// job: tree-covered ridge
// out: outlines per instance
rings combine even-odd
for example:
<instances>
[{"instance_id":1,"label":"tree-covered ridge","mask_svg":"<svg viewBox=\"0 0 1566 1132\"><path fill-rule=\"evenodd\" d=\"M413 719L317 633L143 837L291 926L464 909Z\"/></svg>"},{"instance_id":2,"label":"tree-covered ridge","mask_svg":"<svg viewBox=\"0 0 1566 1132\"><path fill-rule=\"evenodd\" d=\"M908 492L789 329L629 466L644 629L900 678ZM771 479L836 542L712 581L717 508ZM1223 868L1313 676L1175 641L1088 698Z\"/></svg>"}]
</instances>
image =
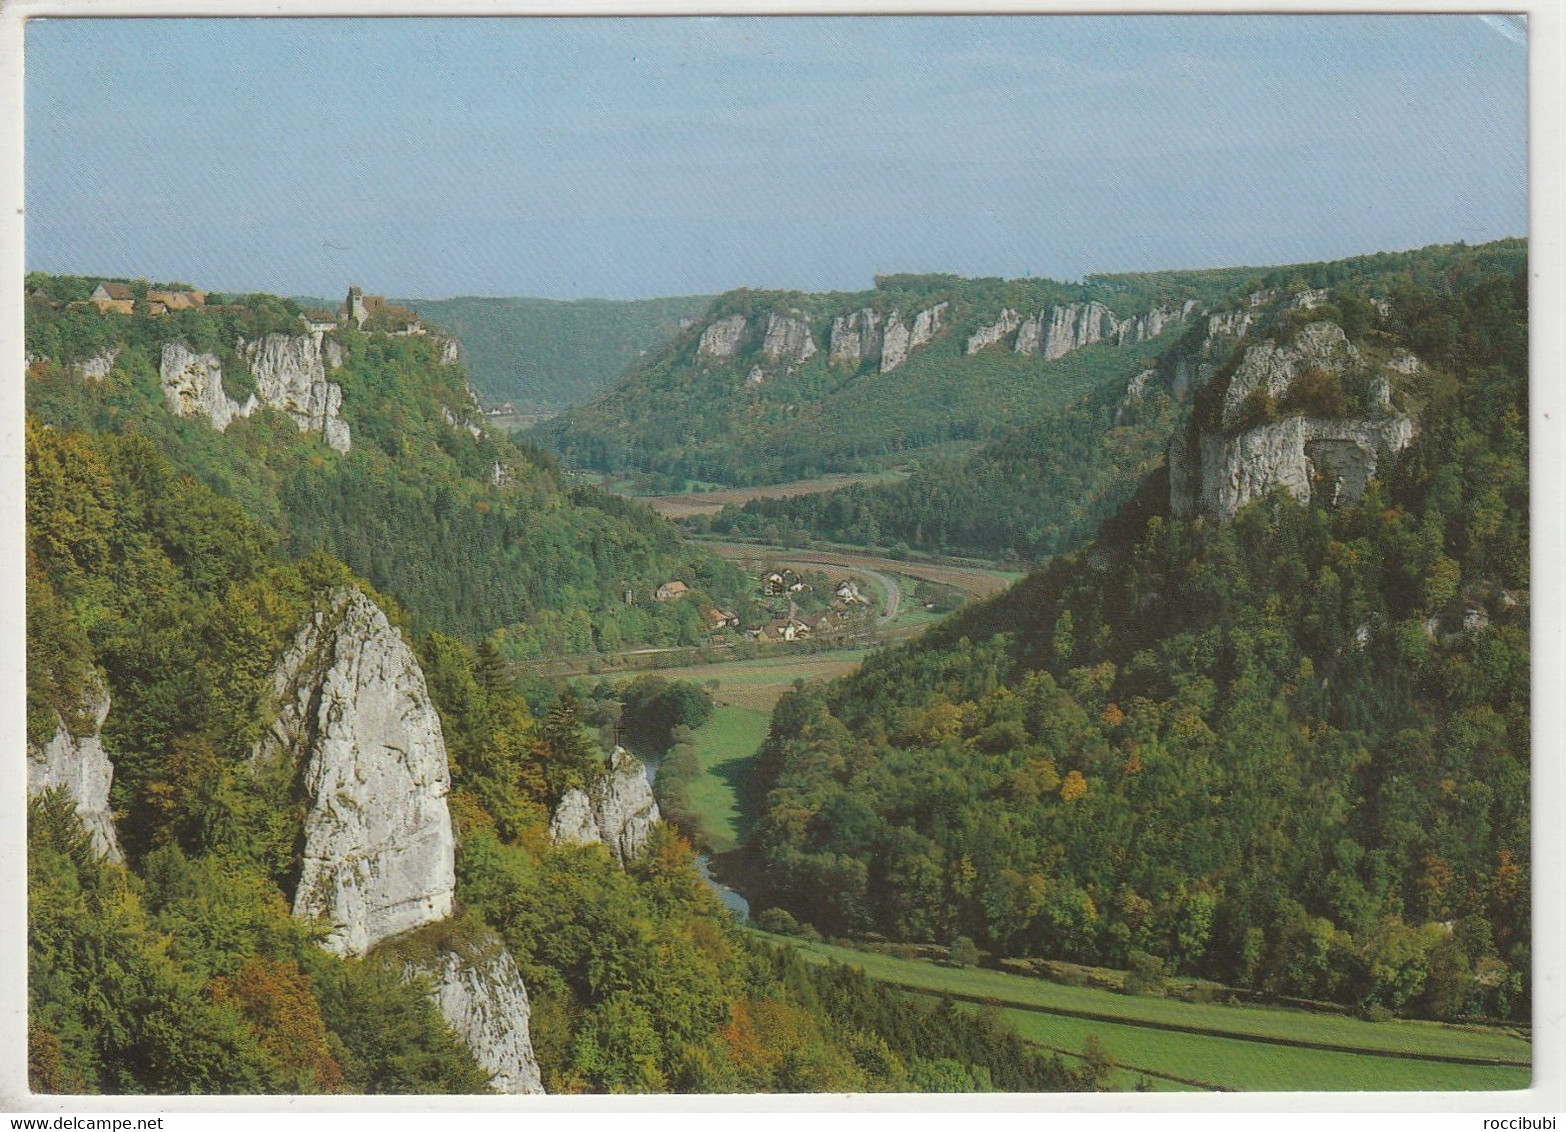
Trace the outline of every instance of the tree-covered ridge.
<instances>
[{"instance_id":1,"label":"tree-covered ridge","mask_svg":"<svg viewBox=\"0 0 1566 1132\"><path fill-rule=\"evenodd\" d=\"M1418 438L1358 501L1335 510L1301 504L1283 493L1249 506L1228 526L1169 517L1167 475L1158 471L1087 547L1054 560L1006 594L934 630L916 645L876 656L846 682L801 691L780 703L762 759L769 803L754 840L774 900L826 931L948 942L963 934L1002 954L1056 957L1128 966L1150 955L1171 968L1273 993L1445 1017L1527 1017L1529 966L1529 765L1527 307L1525 248L1495 246L1395 256L1384 335L1426 363L1397 393L1418 415Z\"/></svg>"},{"instance_id":2,"label":"tree-covered ridge","mask_svg":"<svg viewBox=\"0 0 1566 1132\"><path fill-rule=\"evenodd\" d=\"M620 386L536 429L538 440L573 465L611 471L632 470L681 479L748 485L886 466L943 444L989 440L1094 388L1110 376L1126 379L1157 352L1150 342L1090 345L1051 361L1002 346L967 353L969 337L1010 310L1028 317L1063 304L1097 302L1122 319L1144 314L1156 306L1179 312L1187 299L1206 304L1227 292L1228 272L1127 277L1073 284L1044 280L967 279L943 275L880 276L872 292L819 294L742 290L720 296L704 317L658 353L631 367ZM885 318L897 310L905 324L942 303L941 331L885 374L873 359L852 366L829 359L833 319L869 308ZM763 358L763 330L772 313L808 320L816 353L806 361L778 363ZM747 317L750 327L733 357L714 358L700 352L701 333L715 322L738 315Z\"/></svg>"},{"instance_id":3,"label":"tree-covered ridge","mask_svg":"<svg viewBox=\"0 0 1566 1132\"><path fill-rule=\"evenodd\" d=\"M417 622L473 639L503 626L509 651L517 656L618 647L621 642L694 643L706 637L697 601L664 606L650 600L658 585L677 577L714 602L731 603L742 589L738 574L718 559L682 545L675 531L644 509L619 505L599 492L567 490L552 459L490 430L474 437L465 426L475 409L460 366L441 363L439 343L427 337L336 331L345 362L327 375L342 388L342 415L352 427L353 451L337 454L280 413L265 409L220 431L170 413L159 384L161 345L175 340L220 356L227 394L243 398L251 375L237 343L267 332L302 332L291 302L264 295L159 316L106 314L70 302L86 281L30 277L28 410L56 428L139 434L207 485L232 498L278 537L278 548L295 558L326 550L411 609ZM118 349L106 377L93 381L75 368L88 359Z\"/></svg>"},{"instance_id":4,"label":"tree-covered ridge","mask_svg":"<svg viewBox=\"0 0 1566 1132\"><path fill-rule=\"evenodd\" d=\"M905 482L854 486L825 493L753 500L741 506L729 505L716 516L688 521L693 529L794 545L816 538L856 545L1029 561L1080 545L1156 465L1184 407L1162 383L1152 383L1134 405L1126 405L1127 372L1117 372L1083 394L1024 423L1001 428L995 438L965 457L925 460Z\"/></svg>"},{"instance_id":5,"label":"tree-covered ridge","mask_svg":"<svg viewBox=\"0 0 1566 1132\"><path fill-rule=\"evenodd\" d=\"M707 295L622 301L591 299L560 301L531 298L492 298L464 297L436 300L401 300L450 331L461 343L464 362L475 388L488 405L510 402L521 412L556 410L591 399L610 386L640 357L660 347L680 330L682 320L698 318L712 301Z\"/></svg>"},{"instance_id":6,"label":"tree-covered ridge","mask_svg":"<svg viewBox=\"0 0 1566 1132\"><path fill-rule=\"evenodd\" d=\"M699 878L688 846L666 829L626 872L600 847L550 844L547 808L562 792L597 775L604 758L582 732L569 698L538 720L511 684L496 650L429 631L416 642L449 747L458 848L458 917L389 940L362 959L340 959L319 946L327 927L289 915L288 894L298 876L304 768L256 768L250 755L271 714L271 673L292 633L332 586L363 583L324 554L290 564L240 508L176 469L145 436L76 434L28 421L28 599L49 615L28 618L29 717L40 716L35 743L54 730L53 711L72 721L90 684L103 683L113 702L101 737L115 766L114 812L127 863L99 858L62 792L47 792L29 802L29 1072L36 1091L133 1093L482 1092L488 1082L406 966L434 950L470 947L496 929L514 953L532 994L532 1035L549 1090L831 1091L975 1087L1087 1088L1095 1078L1022 1048L1014 1034L990 1022L949 1025L927 1008L847 976L828 979L746 941ZM408 620L384 595L376 598L407 631ZM947 1035L933 1046L918 1037L933 1030Z\"/></svg>"},{"instance_id":7,"label":"tree-covered ridge","mask_svg":"<svg viewBox=\"0 0 1566 1132\"><path fill-rule=\"evenodd\" d=\"M1394 314L1390 298L1409 286L1445 294L1473 275L1514 272L1527 260L1524 241L1503 241L1475 248L1444 246L1273 269L1089 277L1102 291L1122 288L1138 303L1155 303L1186 288L1222 280L1227 290L1212 304L1211 313L1243 312L1249 320L1245 335L1209 340L1206 317L1189 321L1180 335L1146 363L1127 362L1087 388L1072 388L1065 399L1042 399L978 450L958 459L927 459L906 482L845 488L831 493L758 500L729 508L699 528L794 544L813 538L864 545L1031 560L1077 546L1132 493L1162 455L1170 433L1184 427L1193 402L1188 389L1204 368L1217 371L1195 399L1199 417L1212 417L1246 348L1261 342L1287 339L1309 321L1340 322L1350 340L1384 361L1393 341L1410 343L1417 354L1450 369L1452 329L1411 309ZM1346 386L1335 380L1307 381L1288 405L1256 405L1255 421L1308 410L1326 416L1347 416L1366 407L1369 367ZM1308 292L1321 310L1293 306L1294 297ZM1135 393L1127 385L1140 372Z\"/></svg>"}]
</instances>

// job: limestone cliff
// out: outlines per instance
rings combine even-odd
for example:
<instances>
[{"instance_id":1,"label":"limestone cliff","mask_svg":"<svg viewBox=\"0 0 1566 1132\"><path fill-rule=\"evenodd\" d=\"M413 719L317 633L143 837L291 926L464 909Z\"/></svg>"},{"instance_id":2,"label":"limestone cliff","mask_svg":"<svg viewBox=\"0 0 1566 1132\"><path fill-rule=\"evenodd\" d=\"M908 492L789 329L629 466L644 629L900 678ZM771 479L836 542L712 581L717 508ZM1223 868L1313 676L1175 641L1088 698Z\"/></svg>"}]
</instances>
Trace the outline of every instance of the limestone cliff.
<instances>
[{"instance_id":1,"label":"limestone cliff","mask_svg":"<svg viewBox=\"0 0 1566 1132\"><path fill-rule=\"evenodd\" d=\"M965 350L966 354L970 356L987 347L998 344L1007 336L1018 330L1022 321L1020 313L1006 307L995 323L982 327L969 337Z\"/></svg>"},{"instance_id":2,"label":"limestone cliff","mask_svg":"<svg viewBox=\"0 0 1566 1132\"><path fill-rule=\"evenodd\" d=\"M1332 322L1312 322L1299 329L1293 344L1283 345L1270 341L1247 348L1225 392L1223 404L1222 428L1232 431L1242 419L1247 398L1259 390L1274 399L1281 398L1297 378L1310 369L1340 374L1361 361L1360 350L1348 341L1342 328Z\"/></svg>"},{"instance_id":3,"label":"limestone cliff","mask_svg":"<svg viewBox=\"0 0 1566 1132\"><path fill-rule=\"evenodd\" d=\"M205 419L215 428L223 432L236 416L248 415L250 402L243 408L224 392L220 359L213 353L195 353L179 341L163 345L160 363L160 383L170 409L181 417Z\"/></svg>"},{"instance_id":4,"label":"limestone cliff","mask_svg":"<svg viewBox=\"0 0 1566 1132\"><path fill-rule=\"evenodd\" d=\"M1156 338L1172 323L1180 322L1190 316L1196 305L1194 300L1188 300L1177 308L1154 307L1143 313L1121 320L1103 304L1095 301L1057 305L1024 318L1019 312L1005 308L995 323L983 326L969 338L966 351L970 355L990 346L1003 344L1009 337L1015 353L1052 360L1078 349L1101 342L1130 345Z\"/></svg>"},{"instance_id":5,"label":"limestone cliff","mask_svg":"<svg viewBox=\"0 0 1566 1132\"><path fill-rule=\"evenodd\" d=\"M1408 446L1414 435L1413 421L1405 415L1395 414L1383 418L1335 419L1296 417L1257 426L1233 436L1203 432L1193 453L1184 436L1170 451L1171 508L1178 517L1197 511L1214 522L1228 522L1243 506L1281 487L1302 502L1316 501L1331 507L1358 499L1385 461Z\"/></svg>"},{"instance_id":6,"label":"limestone cliff","mask_svg":"<svg viewBox=\"0 0 1566 1132\"><path fill-rule=\"evenodd\" d=\"M28 747L27 786L29 794L37 794L52 788L64 788L75 803L77 815L99 854L117 862L123 859L109 806L109 794L113 776L113 766L102 744L100 733L110 707L110 698L106 689L94 688L91 707L94 722L91 734L73 735L57 714L55 734L44 744Z\"/></svg>"},{"instance_id":7,"label":"limestone cliff","mask_svg":"<svg viewBox=\"0 0 1566 1132\"><path fill-rule=\"evenodd\" d=\"M912 351L928 343L942 330L948 305L945 301L917 312L911 323L904 323L899 311L893 311L888 318L881 344L880 372L888 373L904 363Z\"/></svg>"},{"instance_id":8,"label":"limestone cliff","mask_svg":"<svg viewBox=\"0 0 1566 1132\"><path fill-rule=\"evenodd\" d=\"M797 311L792 311L785 314L774 312L770 315L763 342L763 352L770 361L795 362L802 363L815 355L817 349L808 321L803 314Z\"/></svg>"},{"instance_id":9,"label":"limestone cliff","mask_svg":"<svg viewBox=\"0 0 1566 1132\"><path fill-rule=\"evenodd\" d=\"M440 722L413 652L380 609L357 588L338 588L298 634L273 675L277 717L253 755L259 765L286 758L296 767L307 800L301 872L293 899L294 914L305 917L324 916L333 926L325 945L339 955L361 955L379 940L450 915L453 907L455 842L446 800L451 784Z\"/></svg>"},{"instance_id":10,"label":"limestone cliff","mask_svg":"<svg viewBox=\"0 0 1566 1132\"><path fill-rule=\"evenodd\" d=\"M1298 500L1332 507L1361 498L1368 483L1392 456L1406 448L1415 436L1414 420L1394 409L1391 384L1384 373L1371 372L1361 352L1335 323L1320 321L1301 326L1289 343L1270 339L1245 348L1224 392L1219 420L1176 435L1169 448L1170 508L1178 517L1199 513L1214 522L1227 522L1245 505L1281 487ZM1299 414L1257 423L1255 400L1259 396L1267 413L1274 412L1300 378L1308 374L1338 378L1356 376L1365 382L1363 400L1352 416L1332 418ZM1247 310L1212 317L1203 354L1212 354L1216 339L1244 332L1251 320ZM1397 373L1412 372L1420 362L1406 351L1399 351L1384 368ZM1291 299L1289 309L1313 309Z\"/></svg>"},{"instance_id":11,"label":"limestone cliff","mask_svg":"<svg viewBox=\"0 0 1566 1132\"><path fill-rule=\"evenodd\" d=\"M433 985L433 999L453 1032L464 1042L480 1066L491 1075L491 1087L503 1094L542 1094L544 1090L529 1031L530 1005L527 991L514 959L499 937L486 931L479 939L443 949L424 962L410 964L407 971L427 974Z\"/></svg>"},{"instance_id":12,"label":"limestone cliff","mask_svg":"<svg viewBox=\"0 0 1566 1132\"><path fill-rule=\"evenodd\" d=\"M1114 423L1117 428L1126 424L1137 407L1142 404L1151 385L1157 376L1157 370L1149 368L1138 373L1129 382L1117 408Z\"/></svg>"},{"instance_id":13,"label":"limestone cliff","mask_svg":"<svg viewBox=\"0 0 1566 1132\"><path fill-rule=\"evenodd\" d=\"M1207 336L1209 340L1225 337L1243 338L1249 330L1254 316L1249 309L1237 309L1210 315L1208 319Z\"/></svg>"},{"instance_id":14,"label":"limestone cliff","mask_svg":"<svg viewBox=\"0 0 1566 1132\"><path fill-rule=\"evenodd\" d=\"M638 760L622 747L615 747L606 771L587 791L576 787L562 795L551 824L551 837L557 842L582 844L603 843L622 864L634 858L645 847L660 814L644 769Z\"/></svg>"},{"instance_id":15,"label":"limestone cliff","mask_svg":"<svg viewBox=\"0 0 1566 1132\"><path fill-rule=\"evenodd\" d=\"M747 320L743 315L735 314L719 320L706 327L699 339L698 355L720 360L731 358L737 353L747 331Z\"/></svg>"},{"instance_id":16,"label":"limestone cliff","mask_svg":"<svg viewBox=\"0 0 1566 1132\"><path fill-rule=\"evenodd\" d=\"M865 308L847 315L834 318L831 335L829 361L849 364L856 367L865 362L878 362L881 355L881 315L873 308Z\"/></svg>"},{"instance_id":17,"label":"limestone cliff","mask_svg":"<svg viewBox=\"0 0 1566 1132\"><path fill-rule=\"evenodd\" d=\"M273 332L256 341L240 344L254 375L259 401L286 413L302 431L319 431L332 449L347 453L351 447L350 428L340 415L342 387L327 380L320 336L311 335L292 336Z\"/></svg>"},{"instance_id":18,"label":"limestone cliff","mask_svg":"<svg viewBox=\"0 0 1566 1132\"><path fill-rule=\"evenodd\" d=\"M81 380L100 381L107 377L121 352L119 346L104 351L85 360L73 363L70 369L73 376Z\"/></svg>"}]
</instances>

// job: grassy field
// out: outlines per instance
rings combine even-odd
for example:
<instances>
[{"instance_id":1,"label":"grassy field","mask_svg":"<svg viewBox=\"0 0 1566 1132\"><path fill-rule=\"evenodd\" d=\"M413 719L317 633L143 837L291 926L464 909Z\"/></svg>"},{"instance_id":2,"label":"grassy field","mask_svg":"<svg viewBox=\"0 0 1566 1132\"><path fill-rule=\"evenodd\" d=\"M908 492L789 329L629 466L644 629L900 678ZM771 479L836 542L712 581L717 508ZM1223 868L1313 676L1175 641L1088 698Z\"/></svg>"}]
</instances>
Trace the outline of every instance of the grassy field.
<instances>
[{"instance_id":1,"label":"grassy field","mask_svg":"<svg viewBox=\"0 0 1566 1132\"><path fill-rule=\"evenodd\" d=\"M750 759L767 735L769 716L765 713L742 707L723 705L716 708L712 717L693 733L702 772L689 786L689 801L699 817L706 848L717 855L731 851L749 834L749 820L741 806L741 796Z\"/></svg>"},{"instance_id":2,"label":"grassy field","mask_svg":"<svg viewBox=\"0 0 1566 1132\"><path fill-rule=\"evenodd\" d=\"M1531 1070L1509 1066L1480 1066L1284 1046L1203 1034L1191 1034L1087 1020L1006 1008L1002 1012L1025 1039L1064 1050L1082 1050L1090 1034L1098 1037L1106 1053L1127 1072L1154 1071L1205 1083L1215 1089L1250 1091L1376 1091L1442 1090L1478 1091L1527 1089Z\"/></svg>"},{"instance_id":3,"label":"grassy field","mask_svg":"<svg viewBox=\"0 0 1566 1132\"><path fill-rule=\"evenodd\" d=\"M705 687L718 705L742 707L767 715L785 692L791 690L796 679L835 679L855 670L870 650L859 648L831 650L811 654L801 653L738 661L657 669L656 674L670 680L689 680ZM622 677L628 679L645 673L628 671Z\"/></svg>"},{"instance_id":4,"label":"grassy field","mask_svg":"<svg viewBox=\"0 0 1566 1132\"><path fill-rule=\"evenodd\" d=\"M1157 997L1124 995L1096 988L1067 986L992 970L936 966L932 963L767 935L799 949L808 960L845 962L880 980L922 990L983 999L1000 1006L1025 1037L1060 1051L1080 1051L1090 1034L1097 1034L1112 1057L1128 1072L1154 1071L1224 1089L1263 1090L1503 1090L1527 1088L1530 1078L1531 1044L1512 1031L1411 1021L1371 1022L1350 1017L1270 1007L1189 1003ZM1434 1058L1498 1059L1523 1065L1469 1065Z\"/></svg>"},{"instance_id":5,"label":"grassy field","mask_svg":"<svg viewBox=\"0 0 1566 1132\"><path fill-rule=\"evenodd\" d=\"M771 498L790 498L801 495L826 493L859 484L871 485L907 479L908 472L902 470L861 473L842 473L756 488L725 489L646 497L644 501L665 518L678 520L700 515L715 514L727 505L741 505L754 499Z\"/></svg>"}]
</instances>

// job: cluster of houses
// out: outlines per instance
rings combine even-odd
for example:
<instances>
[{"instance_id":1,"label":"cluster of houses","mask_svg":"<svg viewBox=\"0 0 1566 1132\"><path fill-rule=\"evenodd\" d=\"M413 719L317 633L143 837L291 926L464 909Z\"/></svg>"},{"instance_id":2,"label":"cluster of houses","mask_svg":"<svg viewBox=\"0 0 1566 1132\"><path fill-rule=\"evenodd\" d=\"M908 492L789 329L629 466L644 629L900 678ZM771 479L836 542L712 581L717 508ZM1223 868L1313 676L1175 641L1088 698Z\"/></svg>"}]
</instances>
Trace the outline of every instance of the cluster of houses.
<instances>
[{"instance_id":1,"label":"cluster of houses","mask_svg":"<svg viewBox=\"0 0 1566 1132\"><path fill-rule=\"evenodd\" d=\"M145 294L143 309L147 314L156 316L172 311L205 308L207 296L205 292L184 289L174 290L148 289ZM101 313L135 314L136 305L135 294L130 286L122 283L105 281L98 284L87 301Z\"/></svg>"},{"instance_id":2,"label":"cluster of houses","mask_svg":"<svg viewBox=\"0 0 1566 1132\"><path fill-rule=\"evenodd\" d=\"M771 642L796 642L824 636L841 638L853 628L853 615L872 604L853 579L843 579L834 589L831 609L818 613L801 614L795 602L796 597L811 591L811 585L793 571L784 570L765 573L761 580L762 594L769 597L788 597L789 613L743 631L750 639ZM741 628L741 617L735 611L714 607L705 613L711 633ZM660 602L680 601L692 593L687 584L679 580L670 580L657 587L653 597ZM626 602L632 602L631 590L626 591Z\"/></svg>"},{"instance_id":3,"label":"cluster of houses","mask_svg":"<svg viewBox=\"0 0 1566 1132\"><path fill-rule=\"evenodd\" d=\"M747 631L746 635L752 639L768 642L796 642L823 636L841 636L850 629L849 619L843 612L836 610L802 617L792 609L787 617L773 619L761 626Z\"/></svg>"}]
</instances>

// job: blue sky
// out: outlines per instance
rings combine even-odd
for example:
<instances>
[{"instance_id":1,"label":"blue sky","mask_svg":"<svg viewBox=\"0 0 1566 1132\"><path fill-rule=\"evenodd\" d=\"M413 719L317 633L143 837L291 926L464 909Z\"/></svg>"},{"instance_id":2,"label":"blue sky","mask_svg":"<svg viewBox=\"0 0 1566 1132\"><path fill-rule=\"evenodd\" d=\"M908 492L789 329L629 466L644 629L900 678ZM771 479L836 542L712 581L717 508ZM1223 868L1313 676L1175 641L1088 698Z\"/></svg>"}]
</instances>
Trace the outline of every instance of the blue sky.
<instances>
[{"instance_id":1,"label":"blue sky","mask_svg":"<svg viewBox=\"0 0 1566 1132\"><path fill-rule=\"evenodd\" d=\"M459 294L629 297L718 291L738 286L857 290L891 270L1076 279L1086 272L1302 261L1459 240L1474 242L1527 233L1526 47L1519 26L1502 17L1450 16L742 18L431 20L39 20L28 24L26 46L27 266L32 269L184 280L213 289L337 295L350 281L390 294L431 298Z\"/></svg>"}]
</instances>

